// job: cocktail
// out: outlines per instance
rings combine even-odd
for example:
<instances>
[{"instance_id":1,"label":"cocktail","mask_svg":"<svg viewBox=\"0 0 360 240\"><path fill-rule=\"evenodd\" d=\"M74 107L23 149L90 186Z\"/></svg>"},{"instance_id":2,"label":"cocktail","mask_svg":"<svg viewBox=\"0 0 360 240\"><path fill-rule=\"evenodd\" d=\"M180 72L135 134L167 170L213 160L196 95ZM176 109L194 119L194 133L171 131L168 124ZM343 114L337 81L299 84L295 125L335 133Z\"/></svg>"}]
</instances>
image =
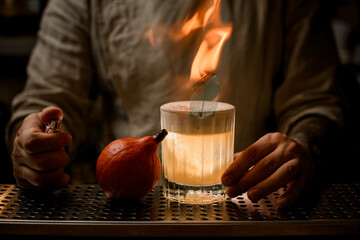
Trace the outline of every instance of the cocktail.
<instances>
[{"instance_id":1,"label":"cocktail","mask_svg":"<svg viewBox=\"0 0 360 240\"><path fill-rule=\"evenodd\" d=\"M232 105L220 102L218 103L215 111L201 116L191 111L190 101L167 103L161 107L161 127L167 129L168 135L162 143L163 190L166 197L171 200L187 203L209 203L225 199L225 188L221 183L221 175L233 160L234 144L234 131L235 109Z\"/></svg>"}]
</instances>

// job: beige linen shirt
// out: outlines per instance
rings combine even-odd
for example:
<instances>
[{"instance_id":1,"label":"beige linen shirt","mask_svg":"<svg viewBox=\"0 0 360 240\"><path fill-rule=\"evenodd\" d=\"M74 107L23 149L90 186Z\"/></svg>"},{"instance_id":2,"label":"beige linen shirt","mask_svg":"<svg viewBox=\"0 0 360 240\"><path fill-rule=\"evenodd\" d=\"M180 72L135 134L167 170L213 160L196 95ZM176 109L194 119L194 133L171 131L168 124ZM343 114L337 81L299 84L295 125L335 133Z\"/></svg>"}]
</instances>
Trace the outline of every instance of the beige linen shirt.
<instances>
[{"instance_id":1,"label":"beige linen shirt","mask_svg":"<svg viewBox=\"0 0 360 240\"><path fill-rule=\"evenodd\" d=\"M198 33L194 32L182 40L176 42L168 36L169 31L176 31L176 24L183 21L196 7L197 1L187 0L182 1L166 0L73 0L52 0L47 7L42 20L37 43L33 51L28 67L28 79L25 89L13 101L13 113L9 126L10 131L14 123L31 113L36 112L49 105L59 106L64 112L64 126L73 136L72 150L75 150L80 143L85 141L87 120L96 98L100 93L103 97L103 114L114 138L129 136L139 137L156 133L160 127L160 106L167 102L179 100L189 100L191 95L189 80L191 64L198 46ZM221 11L224 21L233 23L233 30L231 36L224 46L217 73L220 84L220 101L233 104L236 108L235 152L242 150L269 131L278 131L286 133L293 124L302 117L314 114L324 116L342 125L342 99L338 93L334 76L337 65L337 58L329 24L319 14L318 1L278 0L245 0L227 1L223 0ZM155 46L152 46L146 36L149 29L153 29Z\"/></svg>"}]
</instances>

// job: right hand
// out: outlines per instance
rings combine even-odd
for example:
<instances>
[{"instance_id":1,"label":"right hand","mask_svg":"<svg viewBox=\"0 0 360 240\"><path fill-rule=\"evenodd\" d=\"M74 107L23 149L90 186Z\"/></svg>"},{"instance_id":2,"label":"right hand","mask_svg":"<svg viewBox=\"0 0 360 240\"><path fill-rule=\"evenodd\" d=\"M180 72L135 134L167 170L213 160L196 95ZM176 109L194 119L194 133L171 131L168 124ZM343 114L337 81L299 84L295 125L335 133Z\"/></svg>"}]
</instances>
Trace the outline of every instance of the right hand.
<instances>
[{"instance_id":1,"label":"right hand","mask_svg":"<svg viewBox=\"0 0 360 240\"><path fill-rule=\"evenodd\" d=\"M54 107L46 107L41 112L28 115L23 121L14 140L12 155L14 176L19 186L26 189L47 190L55 189L63 187L67 185L69 181L69 175L63 172L68 160L68 155L64 147L70 144L72 138L70 134L64 132L46 133L46 125L50 120L54 120L58 121L62 120L63 116L61 109Z\"/></svg>"}]
</instances>

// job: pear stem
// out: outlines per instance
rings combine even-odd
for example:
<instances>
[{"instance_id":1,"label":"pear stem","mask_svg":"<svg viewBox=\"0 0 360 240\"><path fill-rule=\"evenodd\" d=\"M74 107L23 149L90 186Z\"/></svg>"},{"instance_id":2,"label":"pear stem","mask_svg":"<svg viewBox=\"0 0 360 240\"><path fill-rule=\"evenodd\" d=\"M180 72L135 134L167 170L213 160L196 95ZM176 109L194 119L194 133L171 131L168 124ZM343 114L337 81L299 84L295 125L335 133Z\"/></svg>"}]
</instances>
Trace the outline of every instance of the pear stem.
<instances>
[{"instance_id":1,"label":"pear stem","mask_svg":"<svg viewBox=\"0 0 360 240\"><path fill-rule=\"evenodd\" d=\"M157 134L153 136L154 141L158 144L165 138L168 133L166 129L161 129L163 130L160 130Z\"/></svg>"}]
</instances>

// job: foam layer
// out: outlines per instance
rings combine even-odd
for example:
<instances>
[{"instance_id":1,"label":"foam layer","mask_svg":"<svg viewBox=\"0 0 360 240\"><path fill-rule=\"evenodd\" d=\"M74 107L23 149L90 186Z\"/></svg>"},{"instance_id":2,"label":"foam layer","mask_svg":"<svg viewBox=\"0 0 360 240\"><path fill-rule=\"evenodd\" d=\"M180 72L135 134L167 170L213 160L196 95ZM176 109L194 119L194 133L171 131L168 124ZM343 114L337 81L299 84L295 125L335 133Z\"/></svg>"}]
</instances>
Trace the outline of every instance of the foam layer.
<instances>
[{"instance_id":1,"label":"foam layer","mask_svg":"<svg viewBox=\"0 0 360 240\"><path fill-rule=\"evenodd\" d=\"M161 106L161 110L173 112L180 112L189 113L190 111L190 105L191 101L179 101L177 102L173 102L167 103ZM217 105L216 112L227 111L235 108L234 107L234 106L230 104L222 102L218 102Z\"/></svg>"}]
</instances>

